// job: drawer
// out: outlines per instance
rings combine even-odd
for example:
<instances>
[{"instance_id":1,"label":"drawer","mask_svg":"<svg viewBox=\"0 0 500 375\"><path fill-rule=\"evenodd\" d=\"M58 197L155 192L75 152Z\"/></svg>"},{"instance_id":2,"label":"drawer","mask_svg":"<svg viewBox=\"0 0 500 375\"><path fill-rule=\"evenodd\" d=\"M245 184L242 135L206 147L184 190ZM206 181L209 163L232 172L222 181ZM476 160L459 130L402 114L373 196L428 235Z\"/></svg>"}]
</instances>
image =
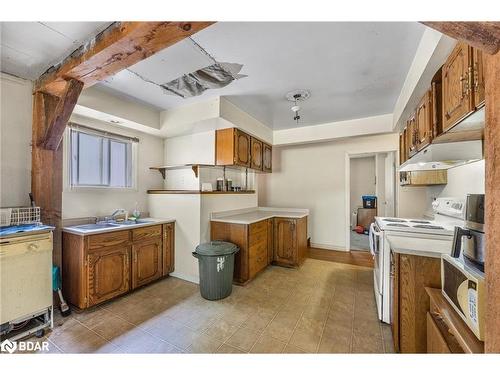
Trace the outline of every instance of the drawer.
<instances>
[{"instance_id":1,"label":"drawer","mask_svg":"<svg viewBox=\"0 0 500 375\"><path fill-rule=\"evenodd\" d=\"M263 220L255 223L250 224L249 229L249 235L251 236L260 232L267 230L267 220Z\"/></svg>"},{"instance_id":2,"label":"drawer","mask_svg":"<svg viewBox=\"0 0 500 375\"><path fill-rule=\"evenodd\" d=\"M129 233L128 229L123 231L119 231L100 234L94 235L89 236L88 243L88 250L96 249L104 247L115 246L123 244L127 244L129 240Z\"/></svg>"},{"instance_id":3,"label":"drawer","mask_svg":"<svg viewBox=\"0 0 500 375\"><path fill-rule=\"evenodd\" d=\"M249 250L249 271L250 277L252 277L267 266L267 261L268 257L267 250L268 252L267 246L267 242L263 242L256 245L251 246Z\"/></svg>"},{"instance_id":4,"label":"drawer","mask_svg":"<svg viewBox=\"0 0 500 375\"><path fill-rule=\"evenodd\" d=\"M149 226L132 230L132 240L135 241L146 239L155 238L153 237L161 236L162 230L162 226L160 225L157 225L153 226Z\"/></svg>"}]
</instances>

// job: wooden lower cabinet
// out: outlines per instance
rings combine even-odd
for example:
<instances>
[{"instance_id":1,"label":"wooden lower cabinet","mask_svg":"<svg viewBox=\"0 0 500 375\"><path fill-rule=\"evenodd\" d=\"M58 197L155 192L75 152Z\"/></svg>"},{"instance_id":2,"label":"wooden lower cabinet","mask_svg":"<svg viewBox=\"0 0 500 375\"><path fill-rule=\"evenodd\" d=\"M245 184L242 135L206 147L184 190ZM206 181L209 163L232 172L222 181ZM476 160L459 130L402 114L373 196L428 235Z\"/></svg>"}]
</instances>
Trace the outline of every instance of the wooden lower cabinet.
<instances>
[{"instance_id":1,"label":"wooden lower cabinet","mask_svg":"<svg viewBox=\"0 0 500 375\"><path fill-rule=\"evenodd\" d=\"M130 270L129 266L130 250L130 246L111 246L89 252L87 257L88 271L87 285L88 297L83 298L88 301L88 306L95 305L125 293L129 290Z\"/></svg>"},{"instance_id":2,"label":"wooden lower cabinet","mask_svg":"<svg viewBox=\"0 0 500 375\"><path fill-rule=\"evenodd\" d=\"M162 241L160 236L159 238L139 242L132 245L132 289L149 283L161 277L162 275Z\"/></svg>"},{"instance_id":3,"label":"wooden lower cabinet","mask_svg":"<svg viewBox=\"0 0 500 375\"><path fill-rule=\"evenodd\" d=\"M296 219L284 218L274 218L274 253L273 262L278 265L285 266L296 267L303 263L303 262L307 256L307 218Z\"/></svg>"},{"instance_id":4,"label":"wooden lower cabinet","mask_svg":"<svg viewBox=\"0 0 500 375\"><path fill-rule=\"evenodd\" d=\"M87 308L101 303L123 294L138 287L149 283L173 271L174 235L174 223L156 225L127 230L123 230L93 235L80 235L64 232L63 237L62 266L62 285L63 293L69 303L81 309Z\"/></svg>"},{"instance_id":5,"label":"wooden lower cabinet","mask_svg":"<svg viewBox=\"0 0 500 375\"><path fill-rule=\"evenodd\" d=\"M394 276L393 283L393 317L392 326L395 351L403 353L423 353L427 352L427 319L426 315L429 310L429 298L424 287L440 288L441 283L440 266L441 268L440 259L414 255L393 253L392 272Z\"/></svg>"},{"instance_id":6,"label":"wooden lower cabinet","mask_svg":"<svg viewBox=\"0 0 500 375\"><path fill-rule=\"evenodd\" d=\"M438 324L429 312L427 312L427 320L426 318L427 326L427 353L444 354L448 354L452 353L438 325Z\"/></svg>"},{"instance_id":7,"label":"wooden lower cabinet","mask_svg":"<svg viewBox=\"0 0 500 375\"><path fill-rule=\"evenodd\" d=\"M240 249L235 257L234 282L238 284L246 284L271 263L288 267L297 267L307 258L307 217L299 219L279 218L271 218L247 225L212 221L211 226L211 240L222 240L236 244Z\"/></svg>"}]
</instances>

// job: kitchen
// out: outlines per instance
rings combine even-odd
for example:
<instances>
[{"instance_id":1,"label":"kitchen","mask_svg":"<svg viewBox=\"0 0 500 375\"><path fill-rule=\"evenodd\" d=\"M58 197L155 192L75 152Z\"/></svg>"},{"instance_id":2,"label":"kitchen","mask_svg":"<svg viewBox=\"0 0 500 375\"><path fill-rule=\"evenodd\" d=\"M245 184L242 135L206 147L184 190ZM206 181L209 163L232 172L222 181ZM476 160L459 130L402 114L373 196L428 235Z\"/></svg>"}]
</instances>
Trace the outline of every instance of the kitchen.
<instances>
[{"instance_id":1,"label":"kitchen","mask_svg":"<svg viewBox=\"0 0 500 375\"><path fill-rule=\"evenodd\" d=\"M238 354L497 353L497 279L498 269L493 246L495 216L495 115L498 90L493 82L500 64L491 38L480 38L498 23L392 22L200 22L2 22L2 200L2 345L22 348L28 341L51 353L174 354L189 353ZM386 166L374 178L384 181L384 194L375 188L376 200L356 185L362 209L373 209L377 214L361 227L370 251L352 250L351 161L366 155ZM328 68L335 60L343 74ZM337 49L320 49L328 40ZM470 37L467 27L480 30ZM121 48L122 58L112 57ZM46 51L36 47L46 42Z\"/></svg>"}]
</instances>

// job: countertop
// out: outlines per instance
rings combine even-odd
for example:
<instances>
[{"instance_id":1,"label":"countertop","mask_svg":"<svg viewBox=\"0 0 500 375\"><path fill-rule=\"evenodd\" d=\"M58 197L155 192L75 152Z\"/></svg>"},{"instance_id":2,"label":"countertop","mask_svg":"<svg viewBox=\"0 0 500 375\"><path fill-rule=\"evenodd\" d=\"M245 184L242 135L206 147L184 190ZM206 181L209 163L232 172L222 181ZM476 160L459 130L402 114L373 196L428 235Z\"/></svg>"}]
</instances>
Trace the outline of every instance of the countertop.
<instances>
[{"instance_id":1,"label":"countertop","mask_svg":"<svg viewBox=\"0 0 500 375\"><path fill-rule=\"evenodd\" d=\"M250 224L271 218L277 217L292 218L302 218L309 215L309 210L305 209L282 208L262 207L255 207L253 208L221 212L212 213L211 217L211 221L239 224Z\"/></svg>"},{"instance_id":2,"label":"countertop","mask_svg":"<svg viewBox=\"0 0 500 375\"><path fill-rule=\"evenodd\" d=\"M56 227L45 225L33 225L19 225L1 228L0 233L0 238L2 239L15 237L35 235L46 233L53 231Z\"/></svg>"},{"instance_id":3,"label":"countertop","mask_svg":"<svg viewBox=\"0 0 500 375\"><path fill-rule=\"evenodd\" d=\"M441 258L441 254L451 254L452 246L452 237L446 236L426 236L429 238L415 238L410 235L401 233L396 234L387 234L387 239L389 242L391 250L396 253L429 257L436 258Z\"/></svg>"},{"instance_id":4,"label":"countertop","mask_svg":"<svg viewBox=\"0 0 500 375\"><path fill-rule=\"evenodd\" d=\"M204 194L202 195L209 194L254 194L255 190L233 191L210 191L188 190L176 190L156 189L147 190L148 195L149 194Z\"/></svg>"},{"instance_id":5,"label":"countertop","mask_svg":"<svg viewBox=\"0 0 500 375\"><path fill-rule=\"evenodd\" d=\"M103 233L127 230L155 225L168 223L175 222L175 219L169 218L162 219L156 218L143 218L140 220L146 220L150 222L144 223L127 225L123 225L115 227L108 227L100 229L87 230L83 231L77 229L73 226L64 227L62 230L64 232L85 236L86 235L91 235Z\"/></svg>"}]
</instances>

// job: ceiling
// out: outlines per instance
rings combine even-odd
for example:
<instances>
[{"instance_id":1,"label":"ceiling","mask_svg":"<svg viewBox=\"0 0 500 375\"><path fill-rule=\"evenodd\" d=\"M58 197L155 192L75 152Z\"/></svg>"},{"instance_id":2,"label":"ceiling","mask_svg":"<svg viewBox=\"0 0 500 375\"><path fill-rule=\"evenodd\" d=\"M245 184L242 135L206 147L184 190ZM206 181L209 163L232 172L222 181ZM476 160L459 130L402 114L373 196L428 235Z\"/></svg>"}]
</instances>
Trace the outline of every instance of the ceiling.
<instances>
[{"instance_id":1,"label":"ceiling","mask_svg":"<svg viewBox=\"0 0 500 375\"><path fill-rule=\"evenodd\" d=\"M204 53L188 38L121 72L98 85L106 91L147 103L159 109L169 109L209 99L221 95L274 130L297 127L290 108L292 104L285 99L286 92L297 89L309 89L312 97L301 105L301 126L305 126L392 113L394 107L425 27L415 22L398 23L384 22L312 22L219 22L203 30L192 37L208 54ZM32 79L80 45L84 41L105 28L109 23L79 23L2 23L2 71ZM223 88L208 90L198 97L184 99L165 92L159 85L185 74L213 64L213 58L220 62L240 63L244 65L240 73L247 75Z\"/></svg>"},{"instance_id":2,"label":"ceiling","mask_svg":"<svg viewBox=\"0 0 500 375\"><path fill-rule=\"evenodd\" d=\"M32 80L36 79L51 66L59 62L91 38L109 26L110 22L0 22L1 48L1 71L20 77Z\"/></svg>"}]
</instances>

